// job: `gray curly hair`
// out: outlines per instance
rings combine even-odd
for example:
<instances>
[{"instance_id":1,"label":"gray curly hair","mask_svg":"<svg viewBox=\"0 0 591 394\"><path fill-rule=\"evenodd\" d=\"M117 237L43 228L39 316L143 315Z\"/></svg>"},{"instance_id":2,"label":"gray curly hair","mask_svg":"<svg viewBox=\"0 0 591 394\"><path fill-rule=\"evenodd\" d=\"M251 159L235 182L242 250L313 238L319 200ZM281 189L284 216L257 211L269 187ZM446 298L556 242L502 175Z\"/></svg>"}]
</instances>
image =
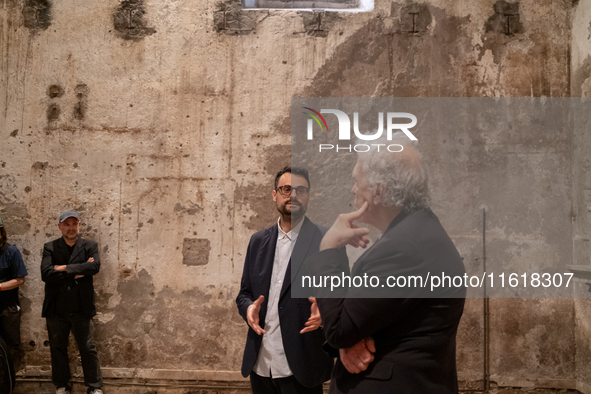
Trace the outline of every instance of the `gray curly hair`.
<instances>
[{"instance_id":1,"label":"gray curly hair","mask_svg":"<svg viewBox=\"0 0 591 394\"><path fill-rule=\"evenodd\" d=\"M380 183L385 189L385 194L383 198L383 206L390 208L397 208L410 212L429 208L430 201L427 170L423 162L418 146L418 142L412 141L401 132L393 133L391 142L382 137L373 143L384 144L379 151L374 147L367 152L358 153L359 161L362 172L368 182L370 190L375 191ZM400 152L389 152L385 146L396 144L402 147L394 147L393 150L400 150ZM363 140L358 143L365 143Z\"/></svg>"}]
</instances>

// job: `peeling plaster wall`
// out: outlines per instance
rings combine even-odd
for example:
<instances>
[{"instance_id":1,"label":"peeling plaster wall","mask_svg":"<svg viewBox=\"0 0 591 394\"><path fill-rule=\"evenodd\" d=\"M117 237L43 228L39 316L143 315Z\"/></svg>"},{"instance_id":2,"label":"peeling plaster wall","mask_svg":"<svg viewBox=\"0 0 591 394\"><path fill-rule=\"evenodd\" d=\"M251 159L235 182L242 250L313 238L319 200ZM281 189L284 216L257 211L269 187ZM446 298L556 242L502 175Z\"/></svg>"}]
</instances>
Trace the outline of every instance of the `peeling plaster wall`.
<instances>
[{"instance_id":1,"label":"peeling plaster wall","mask_svg":"<svg viewBox=\"0 0 591 394\"><path fill-rule=\"evenodd\" d=\"M290 108L291 96L469 96L570 96L571 1L523 0L518 2L433 0L420 3L376 0L373 12L356 14L268 10L241 10L236 1L138 0L90 2L86 1L6 0L0 8L0 86L0 208L12 238L24 253L30 274L23 292L23 340L27 365L47 370L50 361L41 309L43 286L38 269L42 244L58 236L57 214L71 206L83 215L83 235L100 244L102 269L94 281L97 292L97 340L102 366L117 371L130 368L211 371L232 371L230 376L238 379L246 328L234 305L248 239L253 232L272 224L276 217L269 198L274 173L290 159ZM476 264L480 255L481 203L490 208L490 258L508 258L520 262L539 257L565 265L573 261L571 215L572 135L537 141L535 136L516 136L510 143L483 139L467 130L462 137L442 135L426 154L433 170L434 208L468 264ZM505 384L552 380L571 383L576 377L573 301L547 300L492 300L491 305L491 374ZM477 389L482 379L482 300L469 300L458 337L459 379ZM573 94L586 88L586 57L576 57L573 53ZM535 190L540 197L531 202L522 191ZM508 12L512 18L507 31L502 19ZM589 3L582 0L577 7L587 9Z\"/></svg>"}]
</instances>

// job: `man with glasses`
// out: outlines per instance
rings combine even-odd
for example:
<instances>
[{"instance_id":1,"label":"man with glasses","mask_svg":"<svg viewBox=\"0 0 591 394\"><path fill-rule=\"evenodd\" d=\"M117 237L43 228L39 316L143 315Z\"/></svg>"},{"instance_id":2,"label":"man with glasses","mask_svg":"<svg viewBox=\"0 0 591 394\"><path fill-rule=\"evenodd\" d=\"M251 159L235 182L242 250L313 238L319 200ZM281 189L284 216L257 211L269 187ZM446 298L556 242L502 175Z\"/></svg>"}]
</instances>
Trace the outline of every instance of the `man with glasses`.
<instances>
[{"instance_id":1,"label":"man with glasses","mask_svg":"<svg viewBox=\"0 0 591 394\"><path fill-rule=\"evenodd\" d=\"M334 360L321 349L325 340L315 299L292 298L290 293L292 270L297 273L306 257L318 251L323 232L305 216L308 204L310 183L307 170L296 166L283 168L276 176L272 198L280 215L277 224L252 236L247 250L240 291L236 300L239 312L249 326L242 367L243 376L250 376L253 394L280 393L301 393L322 394L322 382L329 380Z\"/></svg>"}]
</instances>

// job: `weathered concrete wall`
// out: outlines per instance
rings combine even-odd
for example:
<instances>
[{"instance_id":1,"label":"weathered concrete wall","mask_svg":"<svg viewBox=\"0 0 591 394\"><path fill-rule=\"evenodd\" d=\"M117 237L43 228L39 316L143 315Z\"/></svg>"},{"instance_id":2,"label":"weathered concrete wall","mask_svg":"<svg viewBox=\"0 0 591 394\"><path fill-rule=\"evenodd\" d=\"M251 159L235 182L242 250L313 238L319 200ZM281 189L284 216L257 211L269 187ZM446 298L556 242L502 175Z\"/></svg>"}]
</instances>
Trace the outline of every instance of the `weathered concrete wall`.
<instances>
[{"instance_id":1,"label":"weathered concrete wall","mask_svg":"<svg viewBox=\"0 0 591 394\"><path fill-rule=\"evenodd\" d=\"M573 246L574 254L573 264L580 270L578 275L582 283L578 286L577 297L586 292L591 291L591 286L585 284L591 284L591 245L590 241L591 227L591 163L589 159L591 155L591 136L589 132L589 118L588 111L581 111L579 116L575 120L575 126L573 142L573 199L574 203L573 222ZM578 1L572 20L572 83L572 95L583 97L584 106L588 108L591 91L591 1L587 0ZM575 299L575 315L576 321L575 330L577 375L582 390L591 391L591 301L587 299Z\"/></svg>"},{"instance_id":2,"label":"weathered concrete wall","mask_svg":"<svg viewBox=\"0 0 591 394\"><path fill-rule=\"evenodd\" d=\"M102 269L95 282L98 295L97 333L100 358L108 376L229 381L238 378L246 327L233 306L249 235L273 222L276 216L269 199L273 174L289 160L289 109L291 96L570 96L571 1L525 0L516 2L431 0L420 3L377 0L373 12L352 14L240 10L236 2L174 0L154 1L6 0L0 8L1 88L0 97L0 207L13 241L23 250L30 275L23 292L23 343L30 374L44 374L50 364L46 330L40 314L43 288L38 269L42 244L58 236L56 222L59 211L70 206L83 213L84 235L100 243ZM566 265L573 261L571 215L572 135L538 140L535 136L514 134L504 143L462 129L461 135L440 135L425 152L433 172L434 208L469 264L480 264L481 208L489 210L491 258L510 259L521 264L532 258ZM577 378L574 334L575 308L571 301L532 301L494 300L491 304L491 370L494 379L516 386L548 382L565 388ZM458 338L460 380L477 387L482 378L482 300L469 301Z\"/></svg>"}]
</instances>

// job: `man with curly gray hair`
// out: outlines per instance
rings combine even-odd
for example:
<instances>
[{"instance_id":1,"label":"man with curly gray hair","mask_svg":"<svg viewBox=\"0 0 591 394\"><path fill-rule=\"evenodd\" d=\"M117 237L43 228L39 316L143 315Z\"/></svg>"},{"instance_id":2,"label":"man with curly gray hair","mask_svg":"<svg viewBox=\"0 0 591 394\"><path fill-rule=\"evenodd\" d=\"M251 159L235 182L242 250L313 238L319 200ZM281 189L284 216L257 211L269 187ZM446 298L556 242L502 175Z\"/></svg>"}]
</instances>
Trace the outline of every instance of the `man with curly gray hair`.
<instances>
[{"instance_id":1,"label":"man with curly gray hair","mask_svg":"<svg viewBox=\"0 0 591 394\"><path fill-rule=\"evenodd\" d=\"M458 325L463 312L465 287L439 287L431 291L420 286L384 286L386 278L424 278L438 273L453 276L463 276L465 272L460 255L436 216L429 208L428 178L426 169L417 146L406 138L394 135L391 140L372 144L372 149L360 154L352 175L355 183L352 189L356 211L340 215L323 238L319 252L307 259L306 266L315 276L333 276L345 271L346 262L338 253L338 248L348 245L365 248L369 245L368 228L361 228L353 223L359 221L373 226L382 232L382 236L360 256L351 269L351 277L379 277L381 284L370 288L362 286L340 287L338 297L317 299L328 345L339 350L339 358L332 374L330 393L382 393L403 392L409 394L439 393L450 394L458 392L456 367L455 342Z\"/></svg>"},{"instance_id":2,"label":"man with curly gray hair","mask_svg":"<svg viewBox=\"0 0 591 394\"><path fill-rule=\"evenodd\" d=\"M387 148L375 149L368 152L359 153L358 169L367 180L369 189L375 193L379 189L383 189L382 205L393 210L401 209L409 212L429 208L428 176L417 143L410 140L402 133L398 132L393 134L392 140L386 143L373 145L387 145ZM391 146L396 146L389 150Z\"/></svg>"}]
</instances>

